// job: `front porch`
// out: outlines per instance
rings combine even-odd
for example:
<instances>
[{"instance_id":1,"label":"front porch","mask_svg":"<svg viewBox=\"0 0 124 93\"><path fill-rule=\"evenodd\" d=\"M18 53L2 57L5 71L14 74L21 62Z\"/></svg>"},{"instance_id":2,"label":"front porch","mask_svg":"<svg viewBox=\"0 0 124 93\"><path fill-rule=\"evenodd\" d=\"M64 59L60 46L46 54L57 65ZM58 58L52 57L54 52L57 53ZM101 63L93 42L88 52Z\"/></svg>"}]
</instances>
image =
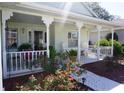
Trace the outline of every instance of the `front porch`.
<instances>
[{"instance_id":1,"label":"front porch","mask_svg":"<svg viewBox=\"0 0 124 93\"><path fill-rule=\"evenodd\" d=\"M54 46L58 53L59 52L63 52L67 50L67 51L72 49L77 50L78 54L77 57L77 61L81 63L79 64L84 64L93 62L102 59L106 56L112 56L113 54L113 44L109 47L100 47L99 42L98 45L94 48L90 48L89 45L89 35L90 31L94 30L98 32L98 42L100 39L100 31L104 30L104 29L112 32L113 33L113 29L110 28L105 26L102 27L98 25L89 24L76 21L71 21L71 22L67 20L64 24L60 19L53 19L52 17L44 16L39 17L39 16L30 15L13 12L6 11L2 11L3 23L2 33L3 35L3 64L4 78L12 77L29 73L40 71L42 71L42 64L47 56L49 59L49 46ZM27 49L23 49L24 47L20 50L19 47L24 44L28 44L27 43L31 46ZM63 33L60 36L59 33ZM112 35L112 41L113 39L113 34ZM4 15L9 15L7 16ZM64 31L61 30L66 30Z\"/></svg>"}]
</instances>

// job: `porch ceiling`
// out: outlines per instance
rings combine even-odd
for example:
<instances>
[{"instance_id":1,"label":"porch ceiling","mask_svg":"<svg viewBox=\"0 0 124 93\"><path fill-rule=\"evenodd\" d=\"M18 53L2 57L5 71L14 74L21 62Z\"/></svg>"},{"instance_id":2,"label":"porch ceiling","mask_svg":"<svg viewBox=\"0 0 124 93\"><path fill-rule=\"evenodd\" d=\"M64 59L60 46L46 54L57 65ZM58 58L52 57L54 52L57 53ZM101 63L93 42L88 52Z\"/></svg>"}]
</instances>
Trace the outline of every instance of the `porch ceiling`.
<instances>
[{"instance_id":1,"label":"porch ceiling","mask_svg":"<svg viewBox=\"0 0 124 93\"><path fill-rule=\"evenodd\" d=\"M26 23L39 24L43 24L42 19L41 21L41 17L29 15L24 14L14 13L13 15L9 20L9 21L14 22L21 22Z\"/></svg>"}]
</instances>

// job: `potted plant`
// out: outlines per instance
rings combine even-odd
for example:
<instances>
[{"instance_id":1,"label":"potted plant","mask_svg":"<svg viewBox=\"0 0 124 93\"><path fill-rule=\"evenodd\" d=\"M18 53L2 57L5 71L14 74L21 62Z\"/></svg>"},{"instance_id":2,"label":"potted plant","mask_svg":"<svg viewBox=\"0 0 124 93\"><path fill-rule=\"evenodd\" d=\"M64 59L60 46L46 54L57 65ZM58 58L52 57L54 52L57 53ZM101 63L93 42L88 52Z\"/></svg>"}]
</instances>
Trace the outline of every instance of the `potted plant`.
<instances>
[{"instance_id":1,"label":"potted plant","mask_svg":"<svg viewBox=\"0 0 124 93\"><path fill-rule=\"evenodd\" d=\"M32 50L32 46L28 43L25 43L21 44L18 48L19 51L31 51ZM31 52L28 56L28 52L27 54L26 52L25 57L27 60L29 56L29 60L30 59L32 59L32 54Z\"/></svg>"},{"instance_id":2,"label":"potted plant","mask_svg":"<svg viewBox=\"0 0 124 93\"><path fill-rule=\"evenodd\" d=\"M24 43L22 44L18 47L19 52L20 51L27 51L32 50L32 48L31 44L27 43Z\"/></svg>"}]
</instances>

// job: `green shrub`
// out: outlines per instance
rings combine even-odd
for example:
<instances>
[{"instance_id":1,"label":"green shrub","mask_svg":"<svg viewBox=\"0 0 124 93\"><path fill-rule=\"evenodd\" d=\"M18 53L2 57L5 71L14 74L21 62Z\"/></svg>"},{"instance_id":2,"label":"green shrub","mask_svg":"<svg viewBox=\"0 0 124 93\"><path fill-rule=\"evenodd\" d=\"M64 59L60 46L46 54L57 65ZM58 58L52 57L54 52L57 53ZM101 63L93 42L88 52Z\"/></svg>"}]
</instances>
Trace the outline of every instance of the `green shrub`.
<instances>
[{"instance_id":1,"label":"green shrub","mask_svg":"<svg viewBox=\"0 0 124 93\"><path fill-rule=\"evenodd\" d=\"M108 40L106 39L101 39L100 41L97 41L96 45L98 45L98 42L100 43L100 46L109 46L110 45Z\"/></svg>"},{"instance_id":2,"label":"green shrub","mask_svg":"<svg viewBox=\"0 0 124 93\"><path fill-rule=\"evenodd\" d=\"M71 61L76 62L77 55L77 51L72 49L73 50L67 51L66 50L67 55Z\"/></svg>"},{"instance_id":3,"label":"green shrub","mask_svg":"<svg viewBox=\"0 0 124 93\"><path fill-rule=\"evenodd\" d=\"M58 63L57 65L56 59L57 53L54 47L52 46L49 47L50 51L50 57L48 61L49 62L47 62L43 65L42 66L44 70L48 72L55 73L55 72L58 68Z\"/></svg>"},{"instance_id":4,"label":"green shrub","mask_svg":"<svg viewBox=\"0 0 124 93\"><path fill-rule=\"evenodd\" d=\"M68 56L77 56L77 51L72 49L73 50L67 51L66 52Z\"/></svg>"},{"instance_id":5,"label":"green shrub","mask_svg":"<svg viewBox=\"0 0 124 93\"><path fill-rule=\"evenodd\" d=\"M115 40L113 40L113 52L114 56L118 56L122 54L122 47L120 42ZM110 45L112 45L112 40L109 41Z\"/></svg>"},{"instance_id":6,"label":"green shrub","mask_svg":"<svg viewBox=\"0 0 124 93\"><path fill-rule=\"evenodd\" d=\"M124 56L124 46L121 46L121 51Z\"/></svg>"},{"instance_id":7,"label":"green shrub","mask_svg":"<svg viewBox=\"0 0 124 93\"><path fill-rule=\"evenodd\" d=\"M31 44L27 43L22 43L24 44L21 44L18 48L19 51L23 51L27 50L32 49L32 48Z\"/></svg>"},{"instance_id":8,"label":"green shrub","mask_svg":"<svg viewBox=\"0 0 124 93\"><path fill-rule=\"evenodd\" d=\"M53 60L54 60L57 54L57 53L54 47L53 46L49 46L50 54L50 59Z\"/></svg>"}]
</instances>

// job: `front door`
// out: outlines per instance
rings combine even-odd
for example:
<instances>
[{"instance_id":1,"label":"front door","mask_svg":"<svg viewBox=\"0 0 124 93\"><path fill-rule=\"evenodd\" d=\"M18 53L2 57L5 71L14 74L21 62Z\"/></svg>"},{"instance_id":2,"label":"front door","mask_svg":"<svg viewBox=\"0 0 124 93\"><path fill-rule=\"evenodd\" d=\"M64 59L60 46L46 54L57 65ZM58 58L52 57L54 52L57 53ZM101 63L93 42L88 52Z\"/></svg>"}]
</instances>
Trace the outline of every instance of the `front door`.
<instances>
[{"instance_id":1,"label":"front door","mask_svg":"<svg viewBox=\"0 0 124 93\"><path fill-rule=\"evenodd\" d=\"M44 38L42 37L44 37L43 32L44 31L34 31L34 48L35 50L39 50L43 49Z\"/></svg>"}]
</instances>

